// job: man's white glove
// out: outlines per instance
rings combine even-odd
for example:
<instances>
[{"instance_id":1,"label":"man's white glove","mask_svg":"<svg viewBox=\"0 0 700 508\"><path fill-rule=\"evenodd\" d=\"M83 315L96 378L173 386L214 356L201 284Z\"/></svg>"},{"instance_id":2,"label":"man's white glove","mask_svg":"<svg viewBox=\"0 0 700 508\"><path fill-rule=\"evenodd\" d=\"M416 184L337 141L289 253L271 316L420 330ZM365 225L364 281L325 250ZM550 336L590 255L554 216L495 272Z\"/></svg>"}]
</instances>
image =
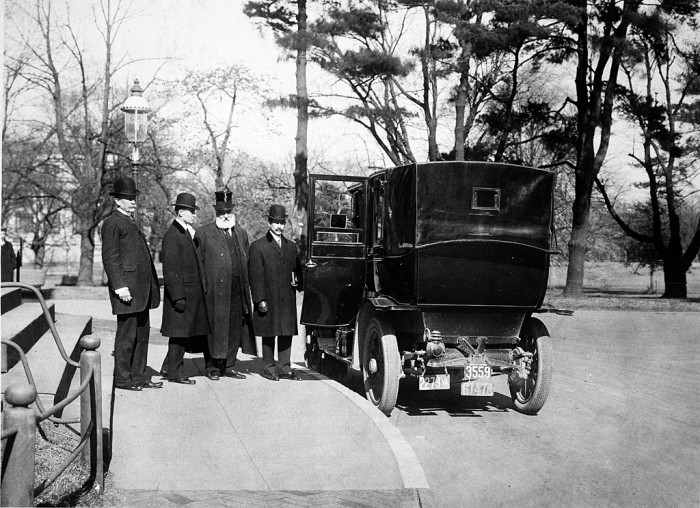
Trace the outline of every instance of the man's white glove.
<instances>
[{"instance_id":1,"label":"man's white glove","mask_svg":"<svg viewBox=\"0 0 700 508\"><path fill-rule=\"evenodd\" d=\"M116 288L115 292L120 299L121 300L126 303L130 302L132 299L130 292L128 287L125 287L117 289Z\"/></svg>"}]
</instances>

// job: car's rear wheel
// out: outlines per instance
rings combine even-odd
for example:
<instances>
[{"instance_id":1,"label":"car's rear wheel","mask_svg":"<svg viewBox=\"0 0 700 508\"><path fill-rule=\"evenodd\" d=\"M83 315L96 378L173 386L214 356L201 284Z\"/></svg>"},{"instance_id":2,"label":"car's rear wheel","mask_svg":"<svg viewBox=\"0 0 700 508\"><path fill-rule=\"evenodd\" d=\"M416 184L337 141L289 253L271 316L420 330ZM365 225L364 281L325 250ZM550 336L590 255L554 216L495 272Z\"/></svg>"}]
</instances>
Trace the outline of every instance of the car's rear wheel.
<instances>
[{"instance_id":1,"label":"car's rear wheel","mask_svg":"<svg viewBox=\"0 0 700 508\"><path fill-rule=\"evenodd\" d=\"M362 374L367 398L381 411L389 416L396 403L398 394L400 370L400 359L396 337L390 324L376 315L369 320L364 336L362 354Z\"/></svg>"},{"instance_id":2,"label":"car's rear wheel","mask_svg":"<svg viewBox=\"0 0 700 508\"><path fill-rule=\"evenodd\" d=\"M512 399L517 410L522 413L532 415L536 414L543 406L549 394L551 384L553 367L553 351L552 342L546 327L538 318L527 318L521 327L519 347L526 355L519 362L527 361L527 358L532 358L526 376L518 367L508 376L508 383Z\"/></svg>"}]
</instances>

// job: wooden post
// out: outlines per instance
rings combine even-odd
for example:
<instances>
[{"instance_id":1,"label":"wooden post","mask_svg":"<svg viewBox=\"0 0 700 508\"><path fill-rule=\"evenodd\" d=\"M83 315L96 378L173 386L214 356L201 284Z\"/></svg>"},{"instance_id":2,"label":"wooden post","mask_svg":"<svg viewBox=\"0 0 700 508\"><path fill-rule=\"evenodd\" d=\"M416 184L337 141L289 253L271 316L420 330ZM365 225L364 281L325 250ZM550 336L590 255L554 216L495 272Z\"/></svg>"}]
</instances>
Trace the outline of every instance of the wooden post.
<instances>
[{"instance_id":1,"label":"wooden post","mask_svg":"<svg viewBox=\"0 0 700 508\"><path fill-rule=\"evenodd\" d=\"M88 335L81 338L80 344L83 349L80 358L81 384L92 372L92 378L87 389L81 396L81 436L85 436L90 428L90 424L93 423L88 443L82 452L82 459L83 463L90 466L90 475L96 482L96 487L101 494L104 489L103 438L102 419L102 395L101 372L101 357L97 349L100 345L100 338Z\"/></svg>"},{"instance_id":2,"label":"wooden post","mask_svg":"<svg viewBox=\"0 0 700 508\"><path fill-rule=\"evenodd\" d=\"M37 423L35 409L28 406L36 400L37 394L35 387L27 383L14 383L5 390L5 401L12 406L3 411L3 431L17 429L16 434L8 438L3 451L2 461L3 465L0 503L3 507L10 506L32 507L34 500L34 473L36 430Z\"/></svg>"}]
</instances>

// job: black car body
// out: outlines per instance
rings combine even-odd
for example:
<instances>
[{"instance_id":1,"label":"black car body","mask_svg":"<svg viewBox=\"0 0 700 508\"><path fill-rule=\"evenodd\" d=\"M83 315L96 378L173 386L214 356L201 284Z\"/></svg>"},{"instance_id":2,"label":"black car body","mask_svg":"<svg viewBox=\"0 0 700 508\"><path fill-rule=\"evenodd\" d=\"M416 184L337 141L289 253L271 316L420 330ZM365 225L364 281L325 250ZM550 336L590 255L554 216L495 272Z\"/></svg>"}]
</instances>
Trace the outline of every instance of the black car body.
<instances>
[{"instance_id":1,"label":"black car body","mask_svg":"<svg viewBox=\"0 0 700 508\"><path fill-rule=\"evenodd\" d=\"M440 162L409 165L383 170L366 177L310 175L307 265L301 321L307 332L307 361L311 367L342 376L348 364L362 370L367 397L388 415L396 403L400 377L417 376L421 390L459 388L463 395L488 396L493 394L492 375L507 374L512 397L518 411L534 414L542 407L549 391L551 375L551 341L545 326L531 314L539 312L546 292L553 234L553 193L555 174L546 170L506 164L473 162Z\"/></svg>"}]
</instances>

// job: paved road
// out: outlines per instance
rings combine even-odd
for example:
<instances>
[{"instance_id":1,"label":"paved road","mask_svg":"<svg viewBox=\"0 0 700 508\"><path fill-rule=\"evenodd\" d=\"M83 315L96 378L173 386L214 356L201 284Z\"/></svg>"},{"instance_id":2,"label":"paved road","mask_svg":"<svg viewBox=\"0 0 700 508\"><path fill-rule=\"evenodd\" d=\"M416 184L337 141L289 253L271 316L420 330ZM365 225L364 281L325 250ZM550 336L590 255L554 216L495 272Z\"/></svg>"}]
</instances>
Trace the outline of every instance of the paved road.
<instances>
[{"instance_id":1,"label":"paved road","mask_svg":"<svg viewBox=\"0 0 700 508\"><path fill-rule=\"evenodd\" d=\"M401 385L398 404L391 418L415 451L439 505L447 507L479 506L700 506L700 313L640 313L579 311L573 317L543 316L554 340L555 362L552 391L544 409L535 417L525 416L514 411L504 377L496 378L494 398L463 398L456 393L417 392L417 386L409 381ZM359 391L357 376L351 376L345 383Z\"/></svg>"},{"instance_id":2,"label":"paved road","mask_svg":"<svg viewBox=\"0 0 700 508\"><path fill-rule=\"evenodd\" d=\"M538 417L523 416L513 409L504 377L496 378L496 395L491 398L463 398L448 392L418 392L415 381L402 381L398 404L388 421L399 429L418 457L438 506L450 507L477 506L615 506L700 506L700 317L700 313L657 313L602 311L577 311L573 317L542 315L554 340L554 371L552 393ZM361 394L361 382L356 374L342 383ZM304 346L298 343L293 358L300 359Z\"/></svg>"}]
</instances>

